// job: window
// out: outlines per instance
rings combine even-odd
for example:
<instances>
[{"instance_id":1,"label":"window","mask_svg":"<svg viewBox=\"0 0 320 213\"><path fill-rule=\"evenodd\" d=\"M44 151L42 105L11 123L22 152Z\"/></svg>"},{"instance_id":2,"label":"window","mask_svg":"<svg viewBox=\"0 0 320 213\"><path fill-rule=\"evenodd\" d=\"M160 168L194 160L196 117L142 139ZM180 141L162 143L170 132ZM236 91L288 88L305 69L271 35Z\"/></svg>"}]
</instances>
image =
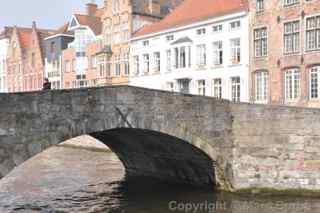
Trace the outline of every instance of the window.
<instances>
[{"instance_id":1,"label":"window","mask_svg":"<svg viewBox=\"0 0 320 213\"><path fill-rule=\"evenodd\" d=\"M189 92L189 89L190 79L178 79L179 92L186 94L190 93Z\"/></svg>"},{"instance_id":2,"label":"window","mask_svg":"<svg viewBox=\"0 0 320 213\"><path fill-rule=\"evenodd\" d=\"M50 52L51 54L55 54L56 50L55 49L55 42L51 42L50 45Z\"/></svg>"},{"instance_id":3,"label":"window","mask_svg":"<svg viewBox=\"0 0 320 213\"><path fill-rule=\"evenodd\" d=\"M218 79L213 79L213 95L216 99L217 98L221 99L222 97L222 82L221 78L216 78Z\"/></svg>"},{"instance_id":4,"label":"window","mask_svg":"<svg viewBox=\"0 0 320 213\"><path fill-rule=\"evenodd\" d=\"M174 83L172 82L167 82L166 85L167 90L173 92L174 92Z\"/></svg>"},{"instance_id":5,"label":"window","mask_svg":"<svg viewBox=\"0 0 320 213\"><path fill-rule=\"evenodd\" d=\"M166 68L168 72L171 71L171 50L167 50L166 53L167 63L166 64Z\"/></svg>"},{"instance_id":6,"label":"window","mask_svg":"<svg viewBox=\"0 0 320 213\"><path fill-rule=\"evenodd\" d=\"M174 48L174 67L177 68L185 68L186 66L186 47L184 46L180 47L178 47Z\"/></svg>"},{"instance_id":7,"label":"window","mask_svg":"<svg viewBox=\"0 0 320 213\"><path fill-rule=\"evenodd\" d=\"M35 67L35 53L32 53L31 58L31 66L34 67Z\"/></svg>"},{"instance_id":8,"label":"window","mask_svg":"<svg viewBox=\"0 0 320 213\"><path fill-rule=\"evenodd\" d=\"M149 54L144 54L143 57L143 64L144 66L143 67L144 73L148 73L149 71Z\"/></svg>"},{"instance_id":9,"label":"window","mask_svg":"<svg viewBox=\"0 0 320 213\"><path fill-rule=\"evenodd\" d=\"M292 21L294 22L289 22L284 24L284 53L287 54L298 53L300 48L300 22L298 21Z\"/></svg>"},{"instance_id":10,"label":"window","mask_svg":"<svg viewBox=\"0 0 320 213\"><path fill-rule=\"evenodd\" d=\"M149 46L149 41L147 40L145 41L143 41L143 46Z\"/></svg>"},{"instance_id":11,"label":"window","mask_svg":"<svg viewBox=\"0 0 320 213\"><path fill-rule=\"evenodd\" d=\"M112 10L113 8L113 13L115 14L119 13L120 9L120 1L118 0L114 0L113 3L112 7L113 6Z\"/></svg>"},{"instance_id":12,"label":"window","mask_svg":"<svg viewBox=\"0 0 320 213\"><path fill-rule=\"evenodd\" d=\"M231 80L231 88L232 86L231 90L232 94L231 95L232 101L236 102L240 102L240 77L232 77Z\"/></svg>"},{"instance_id":13,"label":"window","mask_svg":"<svg viewBox=\"0 0 320 213\"><path fill-rule=\"evenodd\" d=\"M97 60L96 56L92 55L94 56L91 56L91 62L90 65L91 63L91 68L96 68L97 66Z\"/></svg>"},{"instance_id":14,"label":"window","mask_svg":"<svg viewBox=\"0 0 320 213\"><path fill-rule=\"evenodd\" d=\"M204 44L200 44L202 45L197 45L197 65L200 66L205 66L206 64L206 45Z\"/></svg>"},{"instance_id":15,"label":"window","mask_svg":"<svg viewBox=\"0 0 320 213\"><path fill-rule=\"evenodd\" d=\"M297 4L299 4L299 0L284 0L284 6L291 6Z\"/></svg>"},{"instance_id":16,"label":"window","mask_svg":"<svg viewBox=\"0 0 320 213\"><path fill-rule=\"evenodd\" d=\"M98 61L98 67L99 77L105 77L105 72L106 74L105 69L105 58L102 54L102 56L99 56Z\"/></svg>"},{"instance_id":17,"label":"window","mask_svg":"<svg viewBox=\"0 0 320 213\"><path fill-rule=\"evenodd\" d=\"M268 48L267 39L268 41L267 34L267 28L265 27L257 29L254 30L254 39L255 53L255 57L263 57L267 56Z\"/></svg>"},{"instance_id":18,"label":"window","mask_svg":"<svg viewBox=\"0 0 320 213\"><path fill-rule=\"evenodd\" d=\"M259 71L255 73L255 93L256 95L255 100L258 102L263 102L267 101L268 91L268 72L264 71Z\"/></svg>"},{"instance_id":19,"label":"window","mask_svg":"<svg viewBox=\"0 0 320 213\"><path fill-rule=\"evenodd\" d=\"M160 52L155 52L154 55L154 71L156 72L160 72Z\"/></svg>"},{"instance_id":20,"label":"window","mask_svg":"<svg viewBox=\"0 0 320 213\"><path fill-rule=\"evenodd\" d=\"M204 28L200 28L202 29L199 29L195 32L197 32L197 35L202 35L206 34L206 29Z\"/></svg>"},{"instance_id":21,"label":"window","mask_svg":"<svg viewBox=\"0 0 320 213\"><path fill-rule=\"evenodd\" d=\"M134 59L134 74L138 75L139 73L139 56L135 56L133 57Z\"/></svg>"},{"instance_id":22,"label":"window","mask_svg":"<svg viewBox=\"0 0 320 213\"><path fill-rule=\"evenodd\" d=\"M121 74L121 69L120 56L118 55L119 56L115 56L115 76L119 77Z\"/></svg>"},{"instance_id":23,"label":"window","mask_svg":"<svg viewBox=\"0 0 320 213\"><path fill-rule=\"evenodd\" d=\"M313 99L317 99L319 98L320 84L320 66L315 66L310 69L310 98Z\"/></svg>"},{"instance_id":24,"label":"window","mask_svg":"<svg viewBox=\"0 0 320 213\"><path fill-rule=\"evenodd\" d=\"M69 60L66 60L65 63L65 72L70 72L71 70L71 64Z\"/></svg>"},{"instance_id":25,"label":"window","mask_svg":"<svg viewBox=\"0 0 320 213\"><path fill-rule=\"evenodd\" d=\"M213 43L213 61L214 65L222 65L223 63L223 46L222 41L218 41Z\"/></svg>"},{"instance_id":26,"label":"window","mask_svg":"<svg viewBox=\"0 0 320 213\"><path fill-rule=\"evenodd\" d=\"M293 100L297 99L300 95L300 73L299 69L295 68L294 69L290 69L285 72L285 99L288 100Z\"/></svg>"},{"instance_id":27,"label":"window","mask_svg":"<svg viewBox=\"0 0 320 213\"><path fill-rule=\"evenodd\" d=\"M203 95L203 97L206 93L206 87L205 80L198 80L198 95Z\"/></svg>"},{"instance_id":28,"label":"window","mask_svg":"<svg viewBox=\"0 0 320 213\"><path fill-rule=\"evenodd\" d=\"M320 50L320 15L318 16L307 18L306 23L306 49L309 51L316 50Z\"/></svg>"},{"instance_id":29,"label":"window","mask_svg":"<svg viewBox=\"0 0 320 213\"><path fill-rule=\"evenodd\" d=\"M264 0L256 0L256 12L259 13L263 12L264 10L265 5L264 4Z\"/></svg>"},{"instance_id":30,"label":"window","mask_svg":"<svg viewBox=\"0 0 320 213\"><path fill-rule=\"evenodd\" d=\"M230 30L236 30L240 28L241 26L241 22L239 21L233 21L235 22L231 22L230 25Z\"/></svg>"},{"instance_id":31,"label":"window","mask_svg":"<svg viewBox=\"0 0 320 213\"><path fill-rule=\"evenodd\" d=\"M223 28L221 23L220 25L216 25L212 27L212 29L214 33L221 32Z\"/></svg>"},{"instance_id":32,"label":"window","mask_svg":"<svg viewBox=\"0 0 320 213\"><path fill-rule=\"evenodd\" d=\"M240 38L235 38L237 39L232 39L230 40L231 52L231 60L232 64L236 64L240 63L241 57L240 40Z\"/></svg>"},{"instance_id":33,"label":"window","mask_svg":"<svg viewBox=\"0 0 320 213\"><path fill-rule=\"evenodd\" d=\"M166 35L166 40L167 42L170 41L174 40L174 35L168 35L167 37Z\"/></svg>"},{"instance_id":34,"label":"window","mask_svg":"<svg viewBox=\"0 0 320 213\"><path fill-rule=\"evenodd\" d=\"M184 46L182 47L180 47L180 60L179 62L180 68L185 68L186 66L186 50Z\"/></svg>"},{"instance_id":35,"label":"window","mask_svg":"<svg viewBox=\"0 0 320 213\"><path fill-rule=\"evenodd\" d=\"M127 53L126 52L123 56L124 71L126 73L124 73L127 77L130 73L129 60L129 54Z\"/></svg>"}]
</instances>

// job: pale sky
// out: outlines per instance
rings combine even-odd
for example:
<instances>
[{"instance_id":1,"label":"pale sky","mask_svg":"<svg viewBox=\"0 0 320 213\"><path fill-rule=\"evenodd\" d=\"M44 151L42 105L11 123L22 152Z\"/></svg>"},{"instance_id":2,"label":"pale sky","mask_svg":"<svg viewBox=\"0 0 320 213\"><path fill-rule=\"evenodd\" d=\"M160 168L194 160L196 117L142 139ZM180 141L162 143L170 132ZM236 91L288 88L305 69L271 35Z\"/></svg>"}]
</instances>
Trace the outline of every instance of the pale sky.
<instances>
[{"instance_id":1,"label":"pale sky","mask_svg":"<svg viewBox=\"0 0 320 213\"><path fill-rule=\"evenodd\" d=\"M1 0L0 7L0 32L2 31L4 26L11 26L15 25L20 26L31 27L32 21L36 21L38 27L43 28L55 29L69 21L71 17L74 12L85 12L85 3L91 0ZM96 0L99 6L103 6L103 0Z\"/></svg>"}]
</instances>

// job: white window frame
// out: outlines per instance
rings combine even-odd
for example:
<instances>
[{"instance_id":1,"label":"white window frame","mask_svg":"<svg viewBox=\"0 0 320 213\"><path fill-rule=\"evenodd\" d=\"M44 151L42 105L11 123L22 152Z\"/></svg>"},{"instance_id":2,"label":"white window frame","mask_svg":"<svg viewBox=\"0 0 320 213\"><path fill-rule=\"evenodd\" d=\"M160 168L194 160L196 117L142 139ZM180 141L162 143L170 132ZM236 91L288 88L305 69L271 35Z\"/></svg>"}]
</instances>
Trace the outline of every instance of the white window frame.
<instances>
[{"instance_id":1,"label":"white window frame","mask_svg":"<svg viewBox=\"0 0 320 213\"><path fill-rule=\"evenodd\" d=\"M143 54L143 73L146 74L150 72L150 55L148 54Z\"/></svg>"},{"instance_id":2,"label":"white window frame","mask_svg":"<svg viewBox=\"0 0 320 213\"><path fill-rule=\"evenodd\" d=\"M295 20L293 21L292 21L284 23L283 28L283 48L284 54L288 55L289 54L296 54L300 52L300 28L301 28L299 20Z\"/></svg>"},{"instance_id":3,"label":"white window frame","mask_svg":"<svg viewBox=\"0 0 320 213\"><path fill-rule=\"evenodd\" d=\"M216 78L212 80L212 91L213 97L220 99L222 99L222 79L220 78Z\"/></svg>"},{"instance_id":4,"label":"white window frame","mask_svg":"<svg viewBox=\"0 0 320 213\"><path fill-rule=\"evenodd\" d=\"M299 68L291 68L286 70L285 71L284 75L285 85L285 100L288 101L294 101L300 98L301 92L301 74Z\"/></svg>"},{"instance_id":5,"label":"white window frame","mask_svg":"<svg viewBox=\"0 0 320 213\"><path fill-rule=\"evenodd\" d=\"M309 68L310 72L310 78L309 94L310 94L309 96L311 100L315 100L320 99L320 65L315 65L317 66L311 66L313 67ZM315 76L315 80L314 78Z\"/></svg>"},{"instance_id":6,"label":"white window frame","mask_svg":"<svg viewBox=\"0 0 320 213\"><path fill-rule=\"evenodd\" d=\"M153 56L154 60L154 72L160 72L161 66L161 57L160 52L154 52Z\"/></svg>"},{"instance_id":7,"label":"white window frame","mask_svg":"<svg viewBox=\"0 0 320 213\"><path fill-rule=\"evenodd\" d=\"M217 41L213 42L213 63L215 66L222 65L223 63L223 41L219 40L221 41Z\"/></svg>"},{"instance_id":8,"label":"white window frame","mask_svg":"<svg viewBox=\"0 0 320 213\"><path fill-rule=\"evenodd\" d=\"M206 56L207 58L206 53L206 44L200 44L198 45L197 46L197 65L200 67L206 66L206 59L207 61Z\"/></svg>"},{"instance_id":9,"label":"white window frame","mask_svg":"<svg viewBox=\"0 0 320 213\"><path fill-rule=\"evenodd\" d=\"M254 49L255 57L258 58L263 57L267 57L268 55L268 32L267 27L262 27L254 29Z\"/></svg>"},{"instance_id":10,"label":"white window frame","mask_svg":"<svg viewBox=\"0 0 320 213\"><path fill-rule=\"evenodd\" d=\"M201 80L197 80L198 91L198 95L200 95L205 96L206 94L206 80L202 79Z\"/></svg>"},{"instance_id":11,"label":"white window frame","mask_svg":"<svg viewBox=\"0 0 320 213\"><path fill-rule=\"evenodd\" d=\"M254 73L255 85L255 101L258 103L266 103L268 102L269 86L269 75L268 71L264 70L259 70Z\"/></svg>"},{"instance_id":12,"label":"white window frame","mask_svg":"<svg viewBox=\"0 0 320 213\"><path fill-rule=\"evenodd\" d=\"M238 76L233 76L235 77L231 77L231 100L234 102L240 102L241 100L241 78Z\"/></svg>"},{"instance_id":13,"label":"white window frame","mask_svg":"<svg viewBox=\"0 0 320 213\"><path fill-rule=\"evenodd\" d=\"M232 64L240 64L241 62L241 39L239 38L232 38L234 39L230 39L230 50L231 50L230 55L230 57L231 55L230 60Z\"/></svg>"},{"instance_id":14,"label":"white window frame","mask_svg":"<svg viewBox=\"0 0 320 213\"><path fill-rule=\"evenodd\" d=\"M309 16L305 18L305 46L306 52L311 51L319 51L320 49L320 14L315 15ZM310 19L314 19L313 26L310 23L309 25L309 20L312 20ZM311 39L312 37L312 41Z\"/></svg>"}]
</instances>

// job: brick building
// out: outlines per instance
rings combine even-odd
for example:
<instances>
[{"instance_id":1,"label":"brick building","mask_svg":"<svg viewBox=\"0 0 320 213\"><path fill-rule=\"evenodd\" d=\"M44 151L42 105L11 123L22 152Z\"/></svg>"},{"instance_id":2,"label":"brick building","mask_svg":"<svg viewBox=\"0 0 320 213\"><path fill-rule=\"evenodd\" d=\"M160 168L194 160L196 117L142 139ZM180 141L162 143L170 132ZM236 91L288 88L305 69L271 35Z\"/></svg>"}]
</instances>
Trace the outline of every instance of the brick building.
<instances>
[{"instance_id":1,"label":"brick building","mask_svg":"<svg viewBox=\"0 0 320 213\"><path fill-rule=\"evenodd\" d=\"M44 38L53 33L53 31L41 29L38 29L35 22L33 22L32 28L27 28L13 27L9 45L8 54L7 69L7 76L8 92L16 92L38 90L42 88L43 81L44 65L43 42Z\"/></svg>"},{"instance_id":2,"label":"brick building","mask_svg":"<svg viewBox=\"0 0 320 213\"><path fill-rule=\"evenodd\" d=\"M63 88L76 88L97 86L106 84L106 78L97 68L97 60L96 55L102 48L101 39L102 41L102 23L101 18L103 9L98 9L96 4L90 3L86 5L87 9L87 14L74 14L72 17L70 22L65 27L63 34L68 34L73 36L73 40L67 44L69 46L62 51L62 74Z\"/></svg>"},{"instance_id":3,"label":"brick building","mask_svg":"<svg viewBox=\"0 0 320 213\"><path fill-rule=\"evenodd\" d=\"M320 107L320 19L320 0L314 0L249 0L250 10L251 35L250 42L251 63L250 67L251 71L251 100L258 103L285 104L290 105Z\"/></svg>"},{"instance_id":4,"label":"brick building","mask_svg":"<svg viewBox=\"0 0 320 213\"><path fill-rule=\"evenodd\" d=\"M12 28L8 27L5 27L4 31L0 33L0 93L2 93L7 92L8 88L7 87L7 64L9 45L10 39L12 32Z\"/></svg>"},{"instance_id":5,"label":"brick building","mask_svg":"<svg viewBox=\"0 0 320 213\"><path fill-rule=\"evenodd\" d=\"M130 49L129 40L133 34L144 26L159 21L184 0L135 0L129 1L109 0L105 2L104 10L102 18L103 22L103 44L102 48L97 55L97 60L99 72L106 74L107 84L128 84L130 71L129 68L129 59Z\"/></svg>"}]
</instances>

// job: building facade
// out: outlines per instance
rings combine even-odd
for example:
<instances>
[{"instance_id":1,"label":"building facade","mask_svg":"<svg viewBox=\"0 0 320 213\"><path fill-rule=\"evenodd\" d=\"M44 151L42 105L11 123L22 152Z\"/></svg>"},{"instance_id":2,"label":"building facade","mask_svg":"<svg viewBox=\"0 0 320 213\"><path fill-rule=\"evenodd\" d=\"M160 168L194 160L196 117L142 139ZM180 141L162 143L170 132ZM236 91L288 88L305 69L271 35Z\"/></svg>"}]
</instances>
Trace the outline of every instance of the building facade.
<instances>
[{"instance_id":1,"label":"building facade","mask_svg":"<svg viewBox=\"0 0 320 213\"><path fill-rule=\"evenodd\" d=\"M102 43L101 45L102 24L101 19L102 13L102 9L98 9L97 5L89 3L91 4L87 4L87 14L83 15L77 14L73 15L71 20L68 24L66 32L73 35L73 41L68 44L68 48L62 51L62 74L63 88L76 88L100 86L106 84L106 78L100 79L99 73L97 67L97 60L96 53L101 50Z\"/></svg>"},{"instance_id":2,"label":"building facade","mask_svg":"<svg viewBox=\"0 0 320 213\"><path fill-rule=\"evenodd\" d=\"M258 103L284 104L288 105L318 107L320 106L320 83L319 85L320 74L320 0L249 0L251 14L250 17L250 50L251 54L250 59L251 63L250 67L251 73L251 100Z\"/></svg>"},{"instance_id":3,"label":"building facade","mask_svg":"<svg viewBox=\"0 0 320 213\"><path fill-rule=\"evenodd\" d=\"M212 96L219 98L245 102L249 101L249 43L249 21L247 4L240 0L232 0L227 3L221 0L217 0L213 5L211 0L187 0L162 21L146 27L136 33L134 37L131 41L131 63L132 71L130 81L130 85L149 88L166 90L194 94ZM224 4L224 7L219 7L220 4Z\"/></svg>"},{"instance_id":4,"label":"building facade","mask_svg":"<svg viewBox=\"0 0 320 213\"><path fill-rule=\"evenodd\" d=\"M0 93L4 93L8 91L7 84L7 67L8 51L10 40L10 36L12 32L12 28L10 28L6 27L2 33L0 35Z\"/></svg>"},{"instance_id":5,"label":"building facade","mask_svg":"<svg viewBox=\"0 0 320 213\"><path fill-rule=\"evenodd\" d=\"M125 1L119 0L107 0L105 4L103 15L103 45L101 50L97 55L97 60L99 64L100 73L105 73L107 81L107 84L116 85L128 84L130 72L129 58L130 52L130 45L129 41L133 34L144 26L154 23L159 21L184 0L134 0L130 1L126 0Z\"/></svg>"},{"instance_id":6,"label":"building facade","mask_svg":"<svg viewBox=\"0 0 320 213\"><path fill-rule=\"evenodd\" d=\"M74 40L74 37L72 33L68 33L67 30L68 24L67 24L58 29L59 30L55 34L46 38L44 42L45 46L45 78L47 78L51 84L51 88L54 89L62 89L63 87L63 70L62 51L68 48L68 44Z\"/></svg>"},{"instance_id":7,"label":"building facade","mask_svg":"<svg viewBox=\"0 0 320 213\"><path fill-rule=\"evenodd\" d=\"M27 28L13 27L9 45L8 53L7 68L7 78L8 92L20 92L29 91L40 90L42 89L44 70L44 38L50 35L53 31L41 29L37 29L35 21L31 28Z\"/></svg>"}]
</instances>

